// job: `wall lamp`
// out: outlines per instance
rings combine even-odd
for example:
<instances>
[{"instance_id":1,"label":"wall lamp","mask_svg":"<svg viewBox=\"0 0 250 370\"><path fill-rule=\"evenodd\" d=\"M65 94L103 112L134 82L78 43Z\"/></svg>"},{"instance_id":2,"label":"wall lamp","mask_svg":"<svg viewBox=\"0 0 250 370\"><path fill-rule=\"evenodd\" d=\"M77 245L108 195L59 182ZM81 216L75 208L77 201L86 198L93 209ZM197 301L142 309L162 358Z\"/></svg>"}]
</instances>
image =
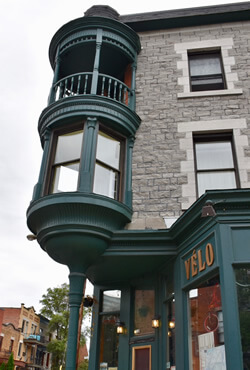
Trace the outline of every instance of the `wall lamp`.
<instances>
[{"instance_id":1,"label":"wall lamp","mask_svg":"<svg viewBox=\"0 0 250 370\"><path fill-rule=\"evenodd\" d=\"M216 213L213 206L214 203L210 200L208 200L204 203L206 204L202 207L202 212L201 217L203 218L208 217L212 217L216 216Z\"/></svg>"},{"instance_id":2,"label":"wall lamp","mask_svg":"<svg viewBox=\"0 0 250 370\"><path fill-rule=\"evenodd\" d=\"M171 321L170 320L168 324L170 329L174 329L175 327L175 322L176 321L172 320Z\"/></svg>"},{"instance_id":3,"label":"wall lamp","mask_svg":"<svg viewBox=\"0 0 250 370\"><path fill-rule=\"evenodd\" d=\"M157 315L152 319L152 328L156 328L155 329L160 327L160 317L161 316Z\"/></svg>"},{"instance_id":4,"label":"wall lamp","mask_svg":"<svg viewBox=\"0 0 250 370\"><path fill-rule=\"evenodd\" d=\"M125 334L126 330L125 325L125 323L120 321L117 321L116 324L116 330L117 334Z\"/></svg>"}]
</instances>

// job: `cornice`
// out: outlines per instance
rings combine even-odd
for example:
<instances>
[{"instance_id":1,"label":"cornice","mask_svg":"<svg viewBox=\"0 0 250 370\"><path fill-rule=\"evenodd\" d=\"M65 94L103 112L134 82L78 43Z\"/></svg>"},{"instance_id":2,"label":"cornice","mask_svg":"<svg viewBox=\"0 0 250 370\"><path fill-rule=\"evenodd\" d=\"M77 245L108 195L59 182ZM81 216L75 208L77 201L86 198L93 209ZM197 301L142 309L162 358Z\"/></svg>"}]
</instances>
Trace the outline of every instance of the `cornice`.
<instances>
[{"instance_id":1,"label":"cornice","mask_svg":"<svg viewBox=\"0 0 250 370\"><path fill-rule=\"evenodd\" d=\"M79 117L81 119L88 117L95 117L105 122L119 132L124 134L127 136L134 135L139 127L140 123L140 119L138 115L125 105L108 98L106 97L85 95L83 96L69 97L60 100L50 105L44 109L40 116L38 124L38 129L42 143L43 143L45 134L47 129L52 129L56 127L64 126L67 122L75 120Z\"/></svg>"},{"instance_id":2,"label":"cornice","mask_svg":"<svg viewBox=\"0 0 250 370\"><path fill-rule=\"evenodd\" d=\"M122 38L126 40L137 53L139 52L141 48L139 36L127 25L121 22L114 20L110 18L98 17L93 16L91 17L84 17L78 18L69 22L64 25L56 32L51 41L49 49L49 57L52 68L54 68L54 64L56 53L57 47L62 41L77 32L88 29L95 29L100 28L109 31L114 34L118 34Z\"/></svg>"}]
</instances>

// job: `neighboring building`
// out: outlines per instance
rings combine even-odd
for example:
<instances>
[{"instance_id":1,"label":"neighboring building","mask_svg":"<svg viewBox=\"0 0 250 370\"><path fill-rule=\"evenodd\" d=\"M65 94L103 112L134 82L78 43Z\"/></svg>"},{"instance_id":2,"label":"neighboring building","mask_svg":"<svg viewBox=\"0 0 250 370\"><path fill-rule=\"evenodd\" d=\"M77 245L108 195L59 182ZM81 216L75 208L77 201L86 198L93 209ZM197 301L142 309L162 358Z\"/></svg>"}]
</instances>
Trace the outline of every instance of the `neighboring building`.
<instances>
[{"instance_id":1,"label":"neighboring building","mask_svg":"<svg viewBox=\"0 0 250 370\"><path fill-rule=\"evenodd\" d=\"M217 368L230 370L250 368L250 158L250 2L121 16L112 8L105 6L93 6L81 17L62 26L51 40L49 56L54 75L48 105L40 115L38 127L44 153L39 177L27 215L28 225L42 247L55 261L68 265L70 272L70 322L66 369L75 369L78 312L82 297L85 276L94 284L94 301L89 370L127 370L194 369Z\"/></svg>"},{"instance_id":2,"label":"neighboring building","mask_svg":"<svg viewBox=\"0 0 250 370\"><path fill-rule=\"evenodd\" d=\"M1 345L0 350L0 361L6 362L13 351L15 365L18 369L24 367L30 369L50 369L50 354L47 353L46 346L49 342L49 338L47 333L48 329L48 320L42 316L36 314L33 307L27 308L22 303L20 308L8 307L2 307L0 310L0 316L2 313L2 324L0 336L0 341Z\"/></svg>"}]
</instances>

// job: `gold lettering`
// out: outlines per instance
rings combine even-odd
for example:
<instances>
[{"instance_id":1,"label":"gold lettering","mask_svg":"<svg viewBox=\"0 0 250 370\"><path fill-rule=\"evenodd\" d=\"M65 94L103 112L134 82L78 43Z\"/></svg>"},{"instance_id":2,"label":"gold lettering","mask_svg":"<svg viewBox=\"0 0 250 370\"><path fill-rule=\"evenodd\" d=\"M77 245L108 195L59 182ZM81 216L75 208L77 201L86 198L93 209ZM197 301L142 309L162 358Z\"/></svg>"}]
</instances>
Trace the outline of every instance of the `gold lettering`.
<instances>
[{"instance_id":1,"label":"gold lettering","mask_svg":"<svg viewBox=\"0 0 250 370\"><path fill-rule=\"evenodd\" d=\"M199 272L200 272L206 269L206 265L205 260L203 263L202 258L202 251L200 248L198 251L198 256L199 268Z\"/></svg>"},{"instance_id":2,"label":"gold lettering","mask_svg":"<svg viewBox=\"0 0 250 370\"><path fill-rule=\"evenodd\" d=\"M187 280L191 279L190 278L190 257L189 259L185 261L185 265L186 273Z\"/></svg>"},{"instance_id":3,"label":"gold lettering","mask_svg":"<svg viewBox=\"0 0 250 370\"><path fill-rule=\"evenodd\" d=\"M198 271L196 259L197 261L197 257L196 252L194 249L193 254L191 257L191 263L192 277L196 275L197 275Z\"/></svg>"},{"instance_id":4,"label":"gold lettering","mask_svg":"<svg viewBox=\"0 0 250 370\"><path fill-rule=\"evenodd\" d=\"M214 262L214 254L213 247L211 243L208 243L206 246L206 262L208 266L212 266L212 265Z\"/></svg>"}]
</instances>

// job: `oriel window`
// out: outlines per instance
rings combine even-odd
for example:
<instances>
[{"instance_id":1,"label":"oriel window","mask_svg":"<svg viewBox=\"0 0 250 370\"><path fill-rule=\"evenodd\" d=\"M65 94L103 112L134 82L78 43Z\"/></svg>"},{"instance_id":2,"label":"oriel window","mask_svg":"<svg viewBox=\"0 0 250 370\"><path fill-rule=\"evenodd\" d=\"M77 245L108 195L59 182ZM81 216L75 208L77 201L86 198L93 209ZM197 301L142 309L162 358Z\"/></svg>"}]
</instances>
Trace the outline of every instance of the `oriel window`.
<instances>
[{"instance_id":1,"label":"oriel window","mask_svg":"<svg viewBox=\"0 0 250 370\"><path fill-rule=\"evenodd\" d=\"M190 90L193 91L219 90L226 88L225 78L223 68L221 54L220 50L215 51L197 52L189 52L188 55L189 66L190 80Z\"/></svg>"},{"instance_id":2,"label":"oriel window","mask_svg":"<svg viewBox=\"0 0 250 370\"><path fill-rule=\"evenodd\" d=\"M73 131L55 135L52 146L54 151L53 157L54 159L51 167L49 193L68 192L73 192L78 191L79 176L79 172L81 168L81 161L85 155L83 143L84 128ZM94 172L90 175L93 176L93 188L89 189L90 192L106 196L115 199L120 199L121 191L120 192L121 182L121 159L124 157L121 155L124 145L122 145L123 140L110 135L99 129L97 139L97 146L93 148L95 156Z\"/></svg>"}]
</instances>

